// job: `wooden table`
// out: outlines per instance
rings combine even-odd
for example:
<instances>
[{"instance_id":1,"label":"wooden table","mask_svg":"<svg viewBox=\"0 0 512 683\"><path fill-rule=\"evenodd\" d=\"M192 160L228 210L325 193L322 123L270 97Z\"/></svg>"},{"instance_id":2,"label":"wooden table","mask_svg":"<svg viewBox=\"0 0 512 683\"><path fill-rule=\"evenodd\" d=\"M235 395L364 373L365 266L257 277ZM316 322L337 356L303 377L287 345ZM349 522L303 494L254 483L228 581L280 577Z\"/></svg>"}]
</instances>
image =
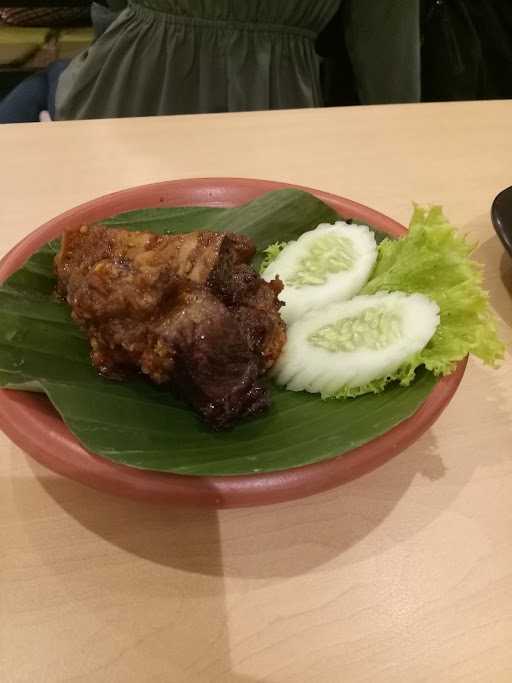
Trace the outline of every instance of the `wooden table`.
<instances>
[{"instance_id":1,"label":"wooden table","mask_svg":"<svg viewBox=\"0 0 512 683\"><path fill-rule=\"evenodd\" d=\"M501 370L493 371L472 360L458 394L432 429L411 448L375 472L327 494L273 507L219 512L157 508L110 497L61 478L35 464L0 435L0 680L32 683L61 681L108 682L382 682L451 681L508 682L512 680L512 360L509 355ZM486 267L486 279L506 343L512 343L512 260L506 259L489 222L489 208L495 193L512 182L512 102L377 107L12 126L0 127L1 178L0 254L47 219L83 201L117 189L165 179L216 175L272 178L312 186L351 197L407 223L413 201L442 203L453 222L480 243L475 255Z\"/></svg>"}]
</instances>

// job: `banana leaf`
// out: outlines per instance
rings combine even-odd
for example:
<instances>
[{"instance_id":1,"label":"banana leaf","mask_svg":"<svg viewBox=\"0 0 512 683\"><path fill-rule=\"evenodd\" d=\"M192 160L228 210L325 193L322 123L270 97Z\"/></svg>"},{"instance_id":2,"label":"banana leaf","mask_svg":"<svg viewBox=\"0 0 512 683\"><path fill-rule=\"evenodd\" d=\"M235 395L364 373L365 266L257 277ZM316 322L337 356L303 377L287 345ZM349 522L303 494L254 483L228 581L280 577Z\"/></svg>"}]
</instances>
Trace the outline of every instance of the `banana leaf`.
<instances>
[{"instance_id":1,"label":"banana leaf","mask_svg":"<svg viewBox=\"0 0 512 683\"><path fill-rule=\"evenodd\" d=\"M91 452L132 467L190 475L229 475L276 471L320 461L346 452L384 433L416 412L436 384L436 379L430 372L420 371L411 387L390 386L383 393L366 395L353 399L324 401L314 394L290 392L272 385L272 407L265 414L241 422L229 431L218 433L210 431L190 408L175 398L168 388L155 386L138 375L124 382L109 381L99 376L91 365L87 340L71 319L68 306L56 298L53 260L60 244L55 240L38 251L0 287L0 386L12 389L44 392L74 435ZM123 214L103 222L108 225L137 230L146 229L162 234L203 229L240 231L254 239L258 249L255 266L260 262L263 250L272 242L291 240L322 222L331 222L339 217L333 210L309 194L296 190L282 190L269 193L241 207L227 209L202 207L148 209Z\"/></svg>"}]
</instances>

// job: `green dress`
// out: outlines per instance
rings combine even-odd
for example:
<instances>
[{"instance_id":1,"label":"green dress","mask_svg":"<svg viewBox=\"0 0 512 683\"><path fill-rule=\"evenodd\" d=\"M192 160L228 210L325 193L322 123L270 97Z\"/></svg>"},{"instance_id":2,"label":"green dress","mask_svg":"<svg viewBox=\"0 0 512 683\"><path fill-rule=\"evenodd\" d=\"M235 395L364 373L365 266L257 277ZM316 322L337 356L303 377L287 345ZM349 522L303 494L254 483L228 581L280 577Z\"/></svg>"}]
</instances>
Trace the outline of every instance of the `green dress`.
<instances>
[{"instance_id":1,"label":"green dress","mask_svg":"<svg viewBox=\"0 0 512 683\"><path fill-rule=\"evenodd\" d=\"M56 105L57 119L74 119L255 110L319 106L322 102L319 75L319 58L315 51L315 39L334 15L340 4L339 0L133 0L88 50L75 59L60 77Z\"/></svg>"}]
</instances>

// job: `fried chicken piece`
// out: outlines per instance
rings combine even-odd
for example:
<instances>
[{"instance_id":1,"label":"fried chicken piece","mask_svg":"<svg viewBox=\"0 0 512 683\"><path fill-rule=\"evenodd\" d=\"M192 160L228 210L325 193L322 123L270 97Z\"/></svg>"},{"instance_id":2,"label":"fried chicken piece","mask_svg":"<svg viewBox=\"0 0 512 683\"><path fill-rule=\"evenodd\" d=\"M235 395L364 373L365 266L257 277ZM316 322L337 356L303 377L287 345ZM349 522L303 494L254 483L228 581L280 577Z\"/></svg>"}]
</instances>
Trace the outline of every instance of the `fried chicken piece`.
<instances>
[{"instance_id":1,"label":"fried chicken piece","mask_svg":"<svg viewBox=\"0 0 512 683\"><path fill-rule=\"evenodd\" d=\"M168 383L175 392L184 398L215 428L227 427L240 417L257 413L269 404L268 393L258 378L272 366L280 353L286 339L285 326L279 314L280 303L277 297L282 287L279 279L267 284L248 264L255 252L253 242L243 235L202 231L167 236L94 226L84 227L64 234L60 251L55 260L59 292L71 306L73 319L87 332L91 346L91 360L100 373L112 378L123 378L130 370L139 369L156 383Z\"/></svg>"}]
</instances>

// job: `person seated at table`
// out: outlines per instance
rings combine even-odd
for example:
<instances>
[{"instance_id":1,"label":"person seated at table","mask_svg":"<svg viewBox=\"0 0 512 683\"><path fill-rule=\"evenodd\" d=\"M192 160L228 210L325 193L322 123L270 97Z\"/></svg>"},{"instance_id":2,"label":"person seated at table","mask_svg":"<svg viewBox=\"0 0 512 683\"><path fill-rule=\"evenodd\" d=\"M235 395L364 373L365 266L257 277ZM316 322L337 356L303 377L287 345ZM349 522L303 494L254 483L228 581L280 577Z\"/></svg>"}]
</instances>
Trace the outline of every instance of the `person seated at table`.
<instances>
[{"instance_id":1,"label":"person seated at table","mask_svg":"<svg viewBox=\"0 0 512 683\"><path fill-rule=\"evenodd\" d=\"M123 10L124 0L109 0L110 9L94 4L92 15L99 36L89 48L68 64L60 62L44 73L34 75L21 84L0 103L0 122L38 121L40 110L46 110L57 120L274 109L321 106L324 102L319 74L319 56L315 49L315 42L320 34L330 34L331 41L346 41L361 102L417 101L419 97L419 0L266 0L239 2L228 0L133 0Z\"/></svg>"}]
</instances>

